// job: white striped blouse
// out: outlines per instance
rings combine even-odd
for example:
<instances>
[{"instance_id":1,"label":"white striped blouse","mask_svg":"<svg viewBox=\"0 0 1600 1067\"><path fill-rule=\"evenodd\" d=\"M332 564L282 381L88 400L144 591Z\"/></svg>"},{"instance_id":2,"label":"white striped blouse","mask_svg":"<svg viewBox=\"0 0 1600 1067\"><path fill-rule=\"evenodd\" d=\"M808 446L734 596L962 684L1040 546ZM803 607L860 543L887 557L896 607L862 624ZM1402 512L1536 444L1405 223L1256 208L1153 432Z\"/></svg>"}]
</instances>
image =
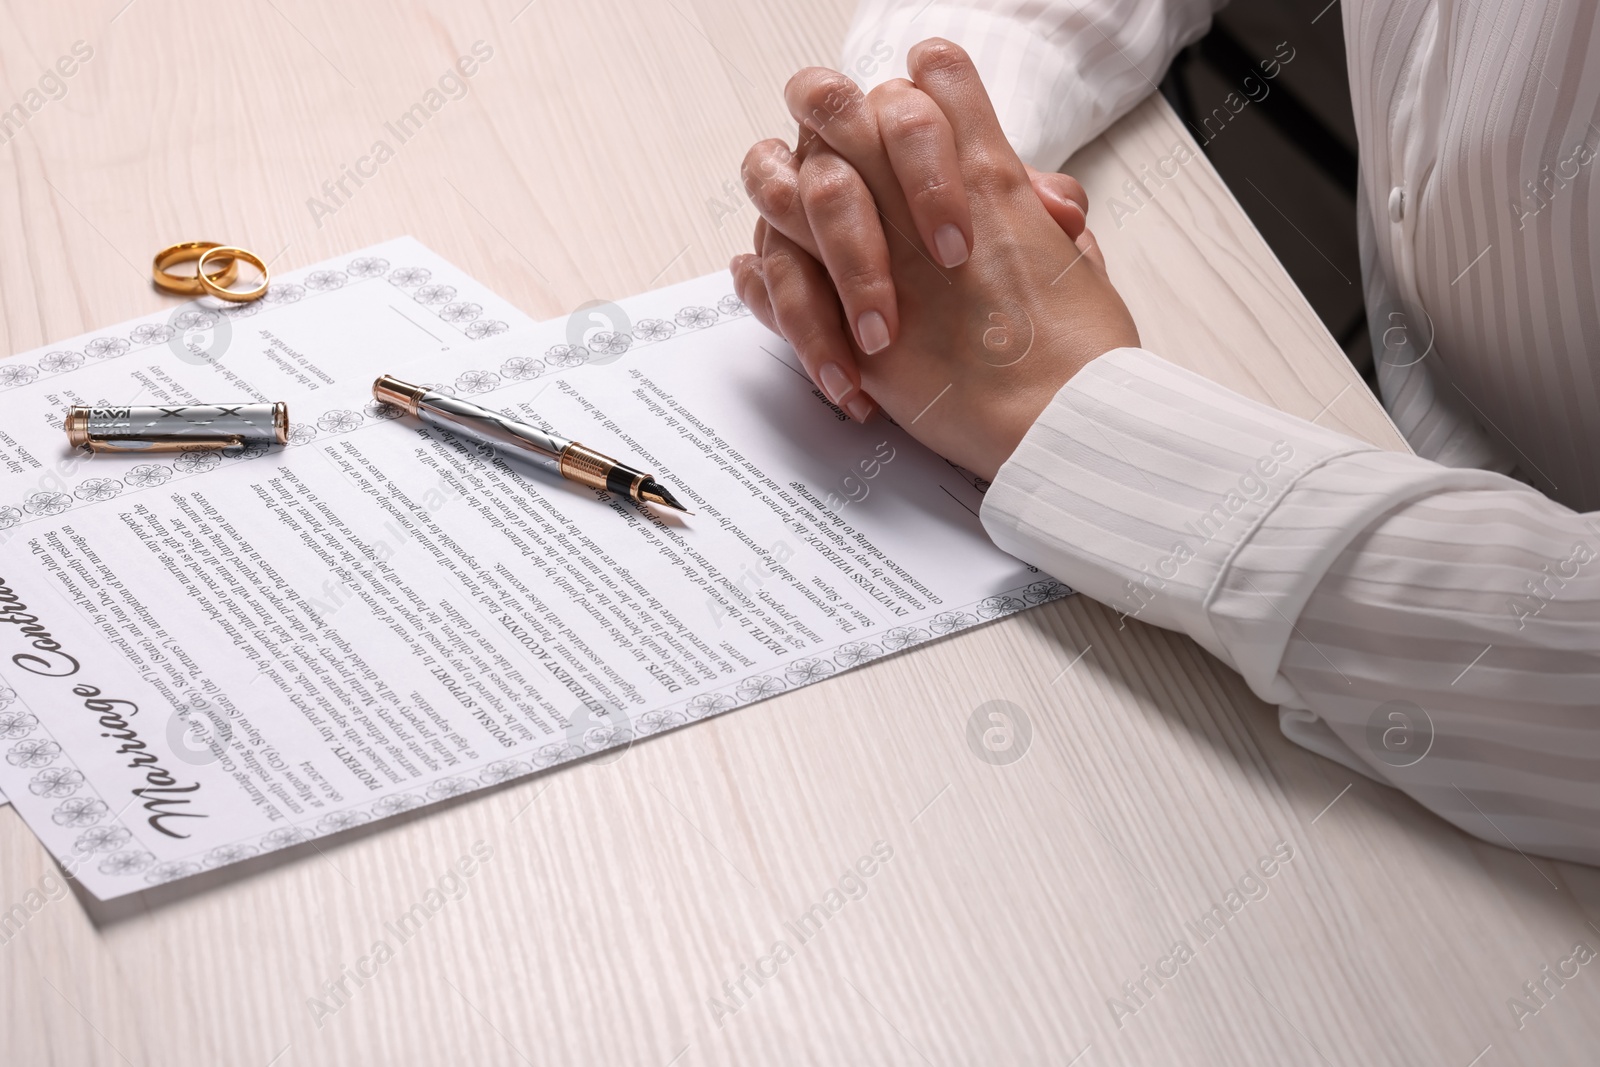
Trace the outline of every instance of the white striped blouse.
<instances>
[{"instance_id":1,"label":"white striped blouse","mask_svg":"<svg viewBox=\"0 0 1600 1067\"><path fill-rule=\"evenodd\" d=\"M1280 727L1291 740L1400 789L1468 833L1528 852L1600 865L1600 213L1600 5L1556 0L1344 0L1341 4L1361 157L1359 223L1368 310L1385 406L1419 455L1391 454L1257 403L1135 348L1104 354L1062 388L990 488L981 517L997 544L1128 615L1185 632L1240 672L1257 694L1280 707ZM980 67L1011 140L1028 162L1050 170L1148 94L1175 52L1205 32L1215 0L865 0L845 43L845 63L892 48L896 60L862 80L869 85L901 74L908 46L935 34L963 43Z\"/></svg>"}]
</instances>

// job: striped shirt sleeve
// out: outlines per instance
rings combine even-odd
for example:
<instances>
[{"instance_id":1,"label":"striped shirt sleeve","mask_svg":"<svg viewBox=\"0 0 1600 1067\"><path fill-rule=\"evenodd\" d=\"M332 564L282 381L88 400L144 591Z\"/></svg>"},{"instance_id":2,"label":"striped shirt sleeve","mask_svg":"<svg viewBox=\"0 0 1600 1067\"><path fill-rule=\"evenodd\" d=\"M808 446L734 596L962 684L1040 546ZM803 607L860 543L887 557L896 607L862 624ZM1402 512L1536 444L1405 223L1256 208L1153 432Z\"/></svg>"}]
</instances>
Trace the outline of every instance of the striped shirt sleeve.
<instances>
[{"instance_id":1,"label":"striped shirt sleeve","mask_svg":"<svg viewBox=\"0 0 1600 1067\"><path fill-rule=\"evenodd\" d=\"M1388 452L1262 405L1139 349L1119 349L1092 362L1062 388L999 473L982 506L983 524L997 544L1130 617L1187 633L1243 676L1257 696L1279 706L1280 726L1289 739L1403 791L1456 826L1483 839L1533 854L1600 864L1600 513L1579 514L1498 473L1442 466L1415 456Z\"/></svg>"},{"instance_id":2,"label":"striped shirt sleeve","mask_svg":"<svg viewBox=\"0 0 1600 1067\"><path fill-rule=\"evenodd\" d=\"M842 52L841 68L868 89L905 73L905 56L912 45L931 37L945 37L966 47L989 91L1008 139L1024 161L1044 170L1056 170L1072 152L1102 132L1155 89L1174 54L1206 33L1212 15L1226 0L861 0Z\"/></svg>"}]
</instances>

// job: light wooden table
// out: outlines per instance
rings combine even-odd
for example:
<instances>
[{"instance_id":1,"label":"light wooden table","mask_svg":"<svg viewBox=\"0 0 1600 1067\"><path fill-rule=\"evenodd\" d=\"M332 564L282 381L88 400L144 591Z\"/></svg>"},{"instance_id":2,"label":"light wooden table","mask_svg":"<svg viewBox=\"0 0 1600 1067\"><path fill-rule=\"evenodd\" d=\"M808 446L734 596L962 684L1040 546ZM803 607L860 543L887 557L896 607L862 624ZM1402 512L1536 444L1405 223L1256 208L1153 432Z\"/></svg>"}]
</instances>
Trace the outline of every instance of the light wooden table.
<instances>
[{"instance_id":1,"label":"light wooden table","mask_svg":"<svg viewBox=\"0 0 1600 1067\"><path fill-rule=\"evenodd\" d=\"M1460 835L1404 798L1286 743L1269 708L1194 644L1074 597L591 762L417 814L214 888L174 891L110 909L71 896L46 906L0 948L0 1063L11 1064L837 1064L1592 1064L1600 1030L1600 968L1588 967L1518 1032L1506 1002L1580 940L1600 947L1600 871L1524 858ZM284 0L203 5L99 0L92 7L13 3L0 16L0 105L10 103L79 38L95 55L0 154L0 352L16 352L161 307L142 270L153 250L180 237L213 236L278 255L285 269L410 232L540 318L719 268L746 242L754 214L737 189L744 147L788 128L778 89L802 64L834 61L851 5L720 0L535 0L364 6ZM1211 168L1197 159L1118 229L1100 207L1091 217L1148 346L1256 397L1395 448L1402 443ZM320 228L305 205L478 39L495 50L470 86ZM308 1005L480 840L495 851L466 887L328 1018ZM1071 164L1101 201L1186 136L1163 103L1149 100ZM974 758L966 730L975 708L1002 698L1026 711L1032 737L1020 761L997 767ZM0 910L12 907L54 867L20 820L0 810ZM1280 840L1294 856L1209 943L1187 929ZM880 840L893 856L803 945L789 927ZM1183 937L1196 955L1120 1021L1107 1004ZM760 966L771 972L724 1018L708 1002ZM761 964L782 939L795 956Z\"/></svg>"}]
</instances>

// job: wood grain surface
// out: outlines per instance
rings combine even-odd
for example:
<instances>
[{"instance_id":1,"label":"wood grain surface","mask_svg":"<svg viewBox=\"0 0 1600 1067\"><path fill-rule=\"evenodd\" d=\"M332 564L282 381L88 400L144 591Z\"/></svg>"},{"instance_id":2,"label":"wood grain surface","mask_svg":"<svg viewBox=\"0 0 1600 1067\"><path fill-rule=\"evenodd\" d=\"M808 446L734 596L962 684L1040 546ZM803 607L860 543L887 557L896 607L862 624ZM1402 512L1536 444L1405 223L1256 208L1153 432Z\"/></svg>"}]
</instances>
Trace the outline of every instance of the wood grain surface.
<instances>
[{"instance_id":1,"label":"wood grain surface","mask_svg":"<svg viewBox=\"0 0 1600 1067\"><path fill-rule=\"evenodd\" d=\"M1518 1027L1507 1004L1581 942L1600 947L1600 871L1523 857L1463 836L1406 799L1283 741L1273 711L1193 643L1073 597L645 743L202 881L189 881L109 907L67 893L0 936L0 1064L115 1064L935 1064L1565 1065L1595 1062L1600 1027L1600 963L1583 968ZM191 237L242 243L289 269L409 232L539 318L721 268L747 241L756 215L739 191L738 164L750 142L789 131L779 89L800 65L837 62L850 0L546 0L333 4L306 0L11 2L0 9L0 109L11 106L80 39L94 54L0 151L0 352L14 353L163 307L144 270L155 249ZM1196 157L1131 214L1110 218L1104 203L1189 137L1154 97L1070 163L1096 201L1090 216L1148 347L1253 396L1392 448L1402 442L1215 173ZM455 99L330 216L307 207L478 40L494 52ZM0 914L23 901L57 870L13 811L0 810ZM987 763L969 741L969 721L995 699L1019 706L1012 763ZM441 887L447 900L402 943L389 926ZM493 853L463 880L448 873L474 846ZM1214 905L1225 909L1209 940L1196 927ZM360 967L381 940L394 957Z\"/></svg>"}]
</instances>

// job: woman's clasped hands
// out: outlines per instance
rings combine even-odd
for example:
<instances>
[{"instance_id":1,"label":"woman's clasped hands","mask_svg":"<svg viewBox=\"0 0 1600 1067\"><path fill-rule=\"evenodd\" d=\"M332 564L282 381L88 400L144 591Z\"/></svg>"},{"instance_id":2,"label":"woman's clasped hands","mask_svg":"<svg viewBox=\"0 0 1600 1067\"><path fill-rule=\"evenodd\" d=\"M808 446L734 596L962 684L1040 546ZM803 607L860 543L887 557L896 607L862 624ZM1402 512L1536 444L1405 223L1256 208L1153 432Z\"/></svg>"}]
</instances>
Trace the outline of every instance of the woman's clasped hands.
<instances>
[{"instance_id":1,"label":"woman's clasped hands","mask_svg":"<svg viewBox=\"0 0 1600 1067\"><path fill-rule=\"evenodd\" d=\"M744 161L745 185L760 213L753 254L736 256L731 266L739 296L759 320L790 342L816 385L851 417L863 422L879 408L945 458L991 480L1062 385L1085 364L1107 351L1140 343L1132 318L1108 278L1100 250L1086 224L1087 197L1079 183L1065 175L1040 173L1025 165L1009 145L972 61L958 45L932 38L912 48L906 61L911 80L895 79L865 93L846 75L819 67L801 70L785 86L786 105L800 126L797 148L772 139L753 145Z\"/></svg>"}]
</instances>

